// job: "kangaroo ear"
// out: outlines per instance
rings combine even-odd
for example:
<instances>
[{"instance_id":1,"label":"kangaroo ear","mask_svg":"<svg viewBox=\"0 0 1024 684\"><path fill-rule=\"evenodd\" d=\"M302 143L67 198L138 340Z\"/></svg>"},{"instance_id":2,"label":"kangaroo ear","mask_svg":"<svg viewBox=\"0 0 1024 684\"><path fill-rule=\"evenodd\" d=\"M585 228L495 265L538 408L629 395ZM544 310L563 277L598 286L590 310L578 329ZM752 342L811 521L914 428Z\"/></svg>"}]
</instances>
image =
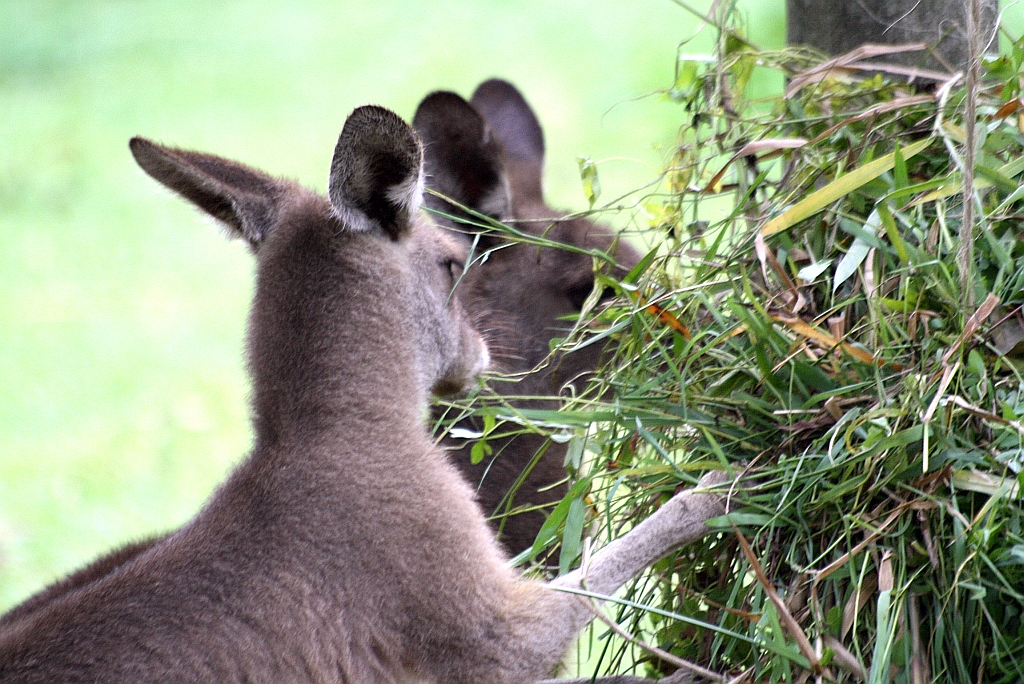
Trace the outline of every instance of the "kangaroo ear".
<instances>
[{"instance_id":1,"label":"kangaroo ear","mask_svg":"<svg viewBox=\"0 0 1024 684\"><path fill-rule=\"evenodd\" d=\"M522 95L511 83L500 79L491 79L481 83L472 96L471 103L483 116L490 128L494 130L508 154L510 163L528 163L534 165L540 170L543 166L545 150L543 134L540 124L534 112Z\"/></svg>"},{"instance_id":2,"label":"kangaroo ear","mask_svg":"<svg viewBox=\"0 0 1024 684\"><path fill-rule=\"evenodd\" d=\"M467 102L455 93L440 91L428 95L417 108L413 123L424 143L425 167L428 186L468 208L500 220L506 219L510 212L511 204L508 182L501 146L489 130L480 114ZM457 215L461 212L445 200L432 195L426 198L427 206L440 211Z\"/></svg>"},{"instance_id":3,"label":"kangaroo ear","mask_svg":"<svg viewBox=\"0 0 1024 684\"><path fill-rule=\"evenodd\" d=\"M129 144L132 153L139 166L161 184L174 191L229 227L234 236L245 238L254 251L275 224L278 204L287 184L268 175L239 163L208 154L165 147L141 137L133 137Z\"/></svg>"},{"instance_id":4,"label":"kangaroo ear","mask_svg":"<svg viewBox=\"0 0 1024 684\"><path fill-rule=\"evenodd\" d=\"M351 231L383 231L390 239L397 240L409 231L412 218L419 212L423 191L423 149L417 134L399 116L388 110L377 106L365 106L355 109L345 123L334 152L328 185L330 202L336 214Z\"/></svg>"}]
</instances>

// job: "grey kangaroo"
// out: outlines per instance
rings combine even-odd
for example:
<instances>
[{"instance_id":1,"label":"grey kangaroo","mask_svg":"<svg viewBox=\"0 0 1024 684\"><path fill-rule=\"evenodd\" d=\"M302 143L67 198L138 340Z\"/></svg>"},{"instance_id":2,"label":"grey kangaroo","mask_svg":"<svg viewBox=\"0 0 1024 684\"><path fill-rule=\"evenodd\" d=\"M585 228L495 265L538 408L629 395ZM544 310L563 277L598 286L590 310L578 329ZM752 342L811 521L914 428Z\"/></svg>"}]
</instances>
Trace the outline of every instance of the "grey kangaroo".
<instances>
[{"instance_id":1,"label":"grey kangaroo","mask_svg":"<svg viewBox=\"0 0 1024 684\"><path fill-rule=\"evenodd\" d=\"M614 253L621 266L616 275L636 264L640 256L626 243L616 243L613 232L584 218L567 219L544 203L541 186L544 157L543 133L535 113L515 87L504 80L493 79L480 84L470 103L450 91L433 93L420 103L413 124L429 144L425 147L426 185L481 213L516 224L520 230L580 247ZM518 382L496 382L492 387L503 394L556 395L563 384L580 377L598 366L600 350L596 345L548 360L550 338L564 334L565 316L579 311L594 285L592 258L560 249L514 244L486 232L479 237L479 248L502 247L462 275L456 292L465 308L491 338L492 360L500 371L523 378ZM443 441L460 471L477 489L478 500L490 517L511 505L544 506L559 501L565 494L564 444L546 443L543 437L528 433L492 440L495 458L473 465L467 441L447 438ZM33 611L66 592L103 577L163 538L158 536L125 545L52 584L0 617L0 628ZM542 510L529 510L504 518L491 518L505 550L514 555L532 546L546 515ZM438 220L468 248L471 241L467 232L480 229L443 218ZM454 216L460 210L432 195L426 199L427 205ZM540 449L547 449L516 491L514 485ZM554 402L519 401L518 405L554 407Z\"/></svg>"},{"instance_id":2,"label":"grey kangaroo","mask_svg":"<svg viewBox=\"0 0 1024 684\"><path fill-rule=\"evenodd\" d=\"M427 186L477 212L508 223L525 233L588 250L597 249L614 255L620 267L610 270L619 278L639 261L640 256L629 244L618 241L612 231L585 218L568 219L545 203L541 186L546 146L538 118L519 91L507 81L492 79L480 84L469 103L455 93L443 91L428 95L419 106L412 123L424 140ZM493 248L487 259L467 270L457 289L459 298L488 338L497 370L522 378L517 382L491 382L492 389L507 395L534 396L558 395L567 383L578 381L598 367L602 350L598 344L549 358L551 338L564 336L570 325L565 318L580 311L594 287L594 261L590 256L557 248L511 243L468 222L441 219L441 223L468 246L476 238L478 252ZM544 510L526 510L502 519L499 514L513 505L541 507L553 504L565 496L565 444L548 443L538 434L525 433L490 441L494 456L474 465L470 460L471 443L446 439L458 468L477 489L480 502L500 531L500 539L507 551L515 555L531 546L547 516ZM468 218L459 208L431 194L425 204L447 215ZM513 400L518 407L556 408L557 402ZM543 454L515 492L514 484L542 448Z\"/></svg>"},{"instance_id":3,"label":"grey kangaroo","mask_svg":"<svg viewBox=\"0 0 1024 684\"><path fill-rule=\"evenodd\" d=\"M546 584L524 579L509 569L467 485L431 439L422 422L428 395L460 391L489 361L485 345L450 292L461 271L465 247L424 223L419 215L423 149L416 134L399 117L379 107L362 107L353 112L341 133L331 165L328 199L230 160L132 139L131 152L148 174L219 220L254 249L257 261L256 290L249 321L248 360L253 385L254 449L190 523L133 554L92 581L69 589L0 628L0 682L50 682L534 682L550 673L575 635L592 617L589 603L561 588L608 594L652 562L707 532L705 521L722 511L717 495L696 490L678 493L649 518L595 555L587 567Z\"/></svg>"}]
</instances>

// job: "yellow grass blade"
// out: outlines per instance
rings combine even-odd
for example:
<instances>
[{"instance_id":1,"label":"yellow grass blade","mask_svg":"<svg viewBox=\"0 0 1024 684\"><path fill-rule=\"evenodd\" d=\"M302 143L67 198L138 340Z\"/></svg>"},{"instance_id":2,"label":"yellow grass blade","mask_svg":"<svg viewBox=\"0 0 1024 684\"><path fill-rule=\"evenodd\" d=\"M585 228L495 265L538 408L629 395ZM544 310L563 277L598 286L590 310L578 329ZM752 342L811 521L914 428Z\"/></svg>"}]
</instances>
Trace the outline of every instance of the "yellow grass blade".
<instances>
[{"instance_id":1,"label":"yellow grass blade","mask_svg":"<svg viewBox=\"0 0 1024 684\"><path fill-rule=\"evenodd\" d=\"M761 235L765 237L783 231L808 217L893 168L895 161L895 153L893 152L872 161L836 179L824 187L812 193L779 215L768 221L761 229ZM912 144L900 150L904 159L909 159L924 150L934 141L932 137Z\"/></svg>"}]
</instances>

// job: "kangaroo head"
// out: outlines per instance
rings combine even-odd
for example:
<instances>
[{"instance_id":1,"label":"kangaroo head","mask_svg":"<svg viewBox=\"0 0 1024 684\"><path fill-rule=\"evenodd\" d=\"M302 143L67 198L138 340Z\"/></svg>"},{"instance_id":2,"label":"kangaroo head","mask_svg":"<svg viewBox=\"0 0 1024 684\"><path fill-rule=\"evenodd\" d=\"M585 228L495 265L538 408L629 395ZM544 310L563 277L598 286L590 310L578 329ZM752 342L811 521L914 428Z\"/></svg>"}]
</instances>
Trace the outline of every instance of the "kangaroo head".
<instances>
[{"instance_id":1,"label":"kangaroo head","mask_svg":"<svg viewBox=\"0 0 1024 684\"><path fill-rule=\"evenodd\" d=\"M427 206L442 214L473 223L474 219L461 208L444 199L449 197L466 208L498 220L508 220L511 216L512 201L502 147L479 113L457 94L439 90L427 96L419 106L414 117L414 126L426 145L425 170L430 189L444 196L431 195L426 198ZM486 232L480 236L482 246L490 247L496 244ZM447 226L455 227L449 218Z\"/></svg>"},{"instance_id":2,"label":"kangaroo head","mask_svg":"<svg viewBox=\"0 0 1024 684\"><path fill-rule=\"evenodd\" d=\"M417 110L413 124L425 143L427 186L471 210L511 224L521 231L580 248L615 251L620 262L628 269L640 259L631 246L617 243L611 230L586 219L568 219L545 204L541 192L545 140L536 116L514 85L494 78L481 84L470 102L451 92L436 92L426 97ZM591 257L571 251L512 243L495 233L481 232L478 220L469 220L455 205L431 194L426 199L427 206L451 216L437 220L466 242L476 238L479 250L497 247L480 266L469 270L458 291L468 310L480 313L478 322L491 342L499 369L520 374L545 362L551 338L562 336L569 325L564 319L580 311L594 287L594 263ZM511 392L518 394L550 394L580 374L596 367L600 349L593 345L560 359L545 372L529 374Z\"/></svg>"},{"instance_id":3,"label":"kangaroo head","mask_svg":"<svg viewBox=\"0 0 1024 684\"><path fill-rule=\"evenodd\" d=\"M405 240L410 264L408 298L413 319L407 322L407 329L415 334L421 390L443 395L457 393L489 363L486 346L452 293L465 268L466 246L425 222L419 213L424 191L423 147L418 134L395 113L379 107L367 106L357 109L347 120L335 149L329 181L329 196L334 213L352 230L381 231L395 241Z\"/></svg>"},{"instance_id":4,"label":"kangaroo head","mask_svg":"<svg viewBox=\"0 0 1024 684\"><path fill-rule=\"evenodd\" d=\"M416 133L395 114L383 108L368 106L356 109L346 121L334 153L329 176L329 199L239 163L207 154L161 146L140 137L129 143L136 160L148 174L227 226L233 236L245 239L257 256L257 291L251 319L249 344L258 415L264 412L260 401L272 403L288 396L292 411L335 394L341 395L373 368L400 367L413 381L420 406L429 392L450 393L461 390L488 362L487 350L456 298L450 296L462 269L466 246L425 222L419 212L423 189L422 146Z\"/></svg>"}]
</instances>

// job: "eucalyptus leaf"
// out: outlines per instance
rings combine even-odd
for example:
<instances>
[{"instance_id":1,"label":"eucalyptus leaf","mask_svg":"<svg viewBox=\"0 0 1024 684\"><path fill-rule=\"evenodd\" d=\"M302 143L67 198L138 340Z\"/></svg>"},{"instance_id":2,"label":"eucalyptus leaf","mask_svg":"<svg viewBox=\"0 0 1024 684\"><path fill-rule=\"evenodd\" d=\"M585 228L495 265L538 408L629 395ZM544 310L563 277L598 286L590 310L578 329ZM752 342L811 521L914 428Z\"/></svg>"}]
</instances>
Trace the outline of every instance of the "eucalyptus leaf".
<instances>
[{"instance_id":1,"label":"eucalyptus leaf","mask_svg":"<svg viewBox=\"0 0 1024 684\"><path fill-rule=\"evenodd\" d=\"M833 262L831 258L801 268L797 273L797 277L805 282L812 282L830 267Z\"/></svg>"},{"instance_id":2,"label":"eucalyptus leaf","mask_svg":"<svg viewBox=\"0 0 1024 684\"><path fill-rule=\"evenodd\" d=\"M588 157L580 157L577 159L584 193L588 201L591 209L601 195L601 188L596 164Z\"/></svg>"},{"instance_id":3,"label":"eucalyptus leaf","mask_svg":"<svg viewBox=\"0 0 1024 684\"><path fill-rule=\"evenodd\" d=\"M833 293L847 280L854 274L863 262L872 248L870 244L858 236L853 242L847 252L840 260L836 268L832 290ZM869 216L864 225L864 230L873 236L877 234L877 230L882 221L877 208Z\"/></svg>"}]
</instances>

